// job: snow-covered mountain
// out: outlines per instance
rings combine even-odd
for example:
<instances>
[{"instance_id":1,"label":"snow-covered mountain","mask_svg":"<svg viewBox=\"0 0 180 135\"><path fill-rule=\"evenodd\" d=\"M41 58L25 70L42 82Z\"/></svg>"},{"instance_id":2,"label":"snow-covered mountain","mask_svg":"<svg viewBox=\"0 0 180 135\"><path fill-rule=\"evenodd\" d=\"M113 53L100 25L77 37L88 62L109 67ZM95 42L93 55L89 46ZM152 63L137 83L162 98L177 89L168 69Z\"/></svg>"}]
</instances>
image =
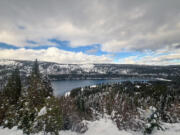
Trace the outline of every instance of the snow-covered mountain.
<instances>
[{"instance_id":1,"label":"snow-covered mountain","mask_svg":"<svg viewBox=\"0 0 180 135\"><path fill-rule=\"evenodd\" d=\"M39 63L40 71L41 73L49 75L51 79L91 79L108 78L129 77L135 76L148 77L162 77L166 78L169 76L175 76L180 75L180 66L155 66L135 65L131 65L111 64L62 64L50 62L44 62L40 61ZM13 69L18 66L20 69L22 75L26 75L26 76L30 74L33 63L33 61L12 60L7 60L2 59L4 60L0 60L0 75L9 74L12 70Z\"/></svg>"}]
</instances>

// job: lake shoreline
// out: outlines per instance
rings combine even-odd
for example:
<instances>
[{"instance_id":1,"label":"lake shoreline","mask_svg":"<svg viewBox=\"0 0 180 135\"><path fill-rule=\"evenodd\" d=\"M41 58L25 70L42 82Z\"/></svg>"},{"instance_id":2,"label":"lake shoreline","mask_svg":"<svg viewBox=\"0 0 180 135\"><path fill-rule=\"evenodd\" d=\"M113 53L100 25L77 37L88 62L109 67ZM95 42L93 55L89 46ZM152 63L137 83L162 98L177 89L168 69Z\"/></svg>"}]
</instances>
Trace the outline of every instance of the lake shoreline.
<instances>
[{"instance_id":1,"label":"lake shoreline","mask_svg":"<svg viewBox=\"0 0 180 135\"><path fill-rule=\"evenodd\" d=\"M143 79L152 80L157 78L153 77L146 77L138 76L140 77L134 76L132 77L121 77L113 78L115 77L111 78L107 77L103 78L70 78L56 79L52 79L50 78L51 81L65 81L68 80L66 81L79 80L115 80L124 79L122 80L127 79Z\"/></svg>"},{"instance_id":2,"label":"lake shoreline","mask_svg":"<svg viewBox=\"0 0 180 135\"><path fill-rule=\"evenodd\" d=\"M116 79L100 79L78 80L59 80L51 81L54 91L54 94L58 96L60 95L64 95L67 92L71 91L73 89L78 88L82 88L88 86L104 84L109 84L107 83L111 84L115 83L128 82L128 81L133 82L144 82L153 81L152 79L142 78L123 78L119 79L120 78Z\"/></svg>"}]
</instances>

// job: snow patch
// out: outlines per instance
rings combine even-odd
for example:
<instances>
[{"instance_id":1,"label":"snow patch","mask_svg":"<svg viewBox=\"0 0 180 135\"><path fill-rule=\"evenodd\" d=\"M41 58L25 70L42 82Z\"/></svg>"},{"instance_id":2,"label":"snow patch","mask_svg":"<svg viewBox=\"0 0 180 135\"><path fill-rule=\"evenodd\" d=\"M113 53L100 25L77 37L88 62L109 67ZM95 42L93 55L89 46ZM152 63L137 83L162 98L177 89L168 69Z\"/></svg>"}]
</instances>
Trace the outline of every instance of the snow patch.
<instances>
[{"instance_id":1,"label":"snow patch","mask_svg":"<svg viewBox=\"0 0 180 135\"><path fill-rule=\"evenodd\" d=\"M138 108L138 110L142 118L148 119L149 118L153 115L151 114L155 114L153 113L158 109L154 108L156 107L150 106L148 109L144 110L140 108Z\"/></svg>"},{"instance_id":2,"label":"snow patch","mask_svg":"<svg viewBox=\"0 0 180 135\"><path fill-rule=\"evenodd\" d=\"M47 112L47 111L46 107L43 107L38 114L38 116L41 116L46 114Z\"/></svg>"},{"instance_id":3,"label":"snow patch","mask_svg":"<svg viewBox=\"0 0 180 135\"><path fill-rule=\"evenodd\" d=\"M82 86L81 91L84 91L84 88Z\"/></svg>"},{"instance_id":4,"label":"snow patch","mask_svg":"<svg viewBox=\"0 0 180 135\"><path fill-rule=\"evenodd\" d=\"M137 85L135 87L139 89L141 86Z\"/></svg>"},{"instance_id":5,"label":"snow patch","mask_svg":"<svg viewBox=\"0 0 180 135\"><path fill-rule=\"evenodd\" d=\"M23 131L22 130L18 130L17 127L13 127L12 129L4 128L0 128L0 135L23 135Z\"/></svg>"},{"instance_id":6,"label":"snow patch","mask_svg":"<svg viewBox=\"0 0 180 135\"><path fill-rule=\"evenodd\" d=\"M90 88L96 88L98 86L94 85L91 85Z\"/></svg>"},{"instance_id":7,"label":"snow patch","mask_svg":"<svg viewBox=\"0 0 180 135\"><path fill-rule=\"evenodd\" d=\"M65 94L65 98L66 97L70 96L71 92L66 92Z\"/></svg>"},{"instance_id":8,"label":"snow patch","mask_svg":"<svg viewBox=\"0 0 180 135\"><path fill-rule=\"evenodd\" d=\"M156 78L156 80L163 81L170 81L168 82L172 81L167 79L161 78Z\"/></svg>"},{"instance_id":9,"label":"snow patch","mask_svg":"<svg viewBox=\"0 0 180 135\"><path fill-rule=\"evenodd\" d=\"M94 64L83 64L78 66L80 66L81 69L82 67L82 70L86 72L91 72L89 71L93 70L94 66Z\"/></svg>"},{"instance_id":10,"label":"snow patch","mask_svg":"<svg viewBox=\"0 0 180 135\"><path fill-rule=\"evenodd\" d=\"M136 135L134 134L133 134L130 132L122 130L120 131L117 127L113 122L113 121L107 118L104 118L93 122L87 121L86 121L88 124L88 130L82 135ZM61 131L60 134L63 135L79 135L78 133L67 131Z\"/></svg>"},{"instance_id":11,"label":"snow patch","mask_svg":"<svg viewBox=\"0 0 180 135\"><path fill-rule=\"evenodd\" d=\"M143 135L143 133L139 132L127 131L123 130L119 130L115 124L108 118L104 118L93 122L87 121L86 121L88 124L88 131L83 134L84 135ZM166 127L166 130L162 131L161 130L157 130L152 133L152 135L179 135L180 133L180 123L171 124L167 123L163 123L165 124L162 126ZM13 129L4 128L0 127L0 135L23 135L23 134L22 130L18 130L17 127L11 128ZM59 134L62 135L83 135L75 132L70 131L68 131L60 131ZM41 133L33 134L36 135L44 135L44 133L42 131ZM51 134L46 134L49 135Z\"/></svg>"}]
</instances>

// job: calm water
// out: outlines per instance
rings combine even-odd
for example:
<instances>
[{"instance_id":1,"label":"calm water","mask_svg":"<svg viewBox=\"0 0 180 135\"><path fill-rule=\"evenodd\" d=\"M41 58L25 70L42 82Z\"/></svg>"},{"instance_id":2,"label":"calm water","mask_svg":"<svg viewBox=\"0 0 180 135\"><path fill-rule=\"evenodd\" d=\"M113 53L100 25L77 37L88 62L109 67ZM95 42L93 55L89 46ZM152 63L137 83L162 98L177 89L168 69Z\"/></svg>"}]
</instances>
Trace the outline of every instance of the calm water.
<instances>
[{"instance_id":1,"label":"calm water","mask_svg":"<svg viewBox=\"0 0 180 135\"><path fill-rule=\"evenodd\" d=\"M103 84L110 83L114 83L126 81L148 81L144 79L140 79L134 78L132 79L118 79L114 80L116 79L110 80L69 80L53 81L51 82L54 90L54 94L57 95L63 95L67 92L70 91L75 88L88 86L100 84L105 83Z\"/></svg>"}]
</instances>

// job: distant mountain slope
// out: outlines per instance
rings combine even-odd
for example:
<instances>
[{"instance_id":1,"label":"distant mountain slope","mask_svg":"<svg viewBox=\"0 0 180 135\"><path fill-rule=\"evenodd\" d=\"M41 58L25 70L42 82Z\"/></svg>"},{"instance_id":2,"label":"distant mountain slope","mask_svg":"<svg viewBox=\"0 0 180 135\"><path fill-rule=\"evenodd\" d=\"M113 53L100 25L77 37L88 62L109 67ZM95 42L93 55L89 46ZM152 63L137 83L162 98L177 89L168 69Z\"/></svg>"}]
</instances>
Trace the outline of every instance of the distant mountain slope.
<instances>
[{"instance_id":1,"label":"distant mountain slope","mask_svg":"<svg viewBox=\"0 0 180 135\"><path fill-rule=\"evenodd\" d=\"M41 62L40 60L39 64L41 73L46 74L48 74L50 78L55 80L68 79L100 79L126 77L160 77L167 78L175 76L180 76L180 66L154 66L136 65L132 65L112 64L62 64L50 62ZM12 70L14 68L17 66L20 68L21 74L22 76L26 76L30 74L33 63L33 61L12 60L0 60L0 76L4 75L8 75Z\"/></svg>"}]
</instances>

